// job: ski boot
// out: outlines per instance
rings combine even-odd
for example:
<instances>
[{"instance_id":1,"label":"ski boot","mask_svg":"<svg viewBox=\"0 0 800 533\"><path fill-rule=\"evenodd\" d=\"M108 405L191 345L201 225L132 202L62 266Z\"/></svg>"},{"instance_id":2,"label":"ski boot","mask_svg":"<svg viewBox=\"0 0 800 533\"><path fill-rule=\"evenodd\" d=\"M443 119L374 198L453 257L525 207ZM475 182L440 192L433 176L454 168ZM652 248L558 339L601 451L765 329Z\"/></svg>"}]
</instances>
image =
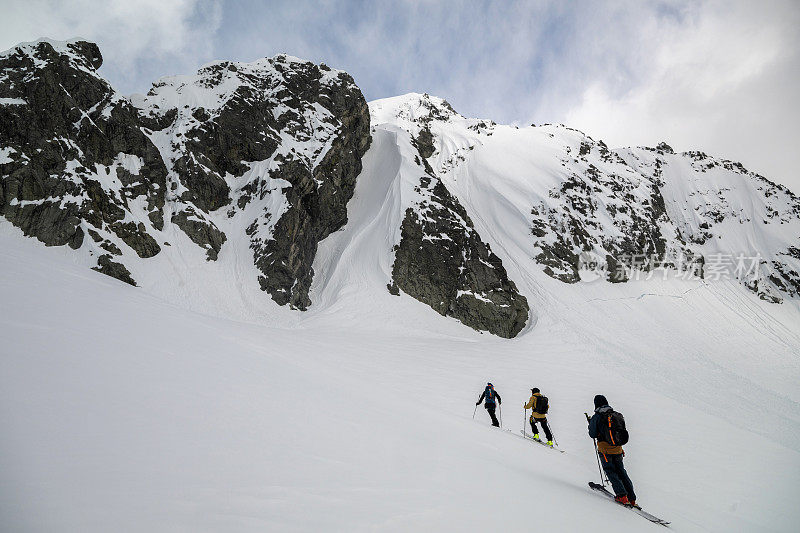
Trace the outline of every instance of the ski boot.
<instances>
[{"instance_id":1,"label":"ski boot","mask_svg":"<svg viewBox=\"0 0 800 533\"><path fill-rule=\"evenodd\" d=\"M628 506L632 503L628 500L627 495L623 495L621 496L615 496L614 500L618 503Z\"/></svg>"},{"instance_id":2,"label":"ski boot","mask_svg":"<svg viewBox=\"0 0 800 533\"><path fill-rule=\"evenodd\" d=\"M537 433L533 435L533 439L537 441L541 442L540 438L538 433Z\"/></svg>"},{"instance_id":3,"label":"ski boot","mask_svg":"<svg viewBox=\"0 0 800 533\"><path fill-rule=\"evenodd\" d=\"M553 442L552 440L548 440L547 443L548 446L552 448L554 445L553 446Z\"/></svg>"}]
</instances>

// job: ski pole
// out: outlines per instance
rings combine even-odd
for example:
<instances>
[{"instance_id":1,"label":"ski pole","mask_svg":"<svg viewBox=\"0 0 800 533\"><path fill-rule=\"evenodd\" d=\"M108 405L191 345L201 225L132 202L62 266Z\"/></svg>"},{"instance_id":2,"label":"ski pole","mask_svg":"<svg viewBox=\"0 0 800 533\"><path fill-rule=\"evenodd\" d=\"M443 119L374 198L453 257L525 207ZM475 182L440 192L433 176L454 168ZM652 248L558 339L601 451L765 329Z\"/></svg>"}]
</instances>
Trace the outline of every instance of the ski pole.
<instances>
[{"instance_id":1,"label":"ski pole","mask_svg":"<svg viewBox=\"0 0 800 533\"><path fill-rule=\"evenodd\" d=\"M500 417L500 425L501 429L503 427L502 418L502 408L501 404L498 404Z\"/></svg>"},{"instance_id":2,"label":"ski pole","mask_svg":"<svg viewBox=\"0 0 800 533\"><path fill-rule=\"evenodd\" d=\"M526 433L527 413L527 409L524 408L523 427L523 436L526 437Z\"/></svg>"},{"instance_id":3,"label":"ski pole","mask_svg":"<svg viewBox=\"0 0 800 533\"><path fill-rule=\"evenodd\" d=\"M552 428L549 423L549 419L548 421L548 426L550 429L552 439L556 446L560 446L558 444L557 438L556 440L553 430L552 432Z\"/></svg>"},{"instance_id":4,"label":"ski pole","mask_svg":"<svg viewBox=\"0 0 800 533\"><path fill-rule=\"evenodd\" d=\"M599 457L599 453L596 440L597 439L593 438L593 442L596 454L596 458L601 478L601 482L604 487L606 483L603 475ZM584 413L588 422L590 421L590 417L589 417L588 413Z\"/></svg>"},{"instance_id":5,"label":"ski pole","mask_svg":"<svg viewBox=\"0 0 800 533\"><path fill-rule=\"evenodd\" d=\"M477 409L478 404L476 404L475 407L473 414L473 420L474 420Z\"/></svg>"}]
</instances>

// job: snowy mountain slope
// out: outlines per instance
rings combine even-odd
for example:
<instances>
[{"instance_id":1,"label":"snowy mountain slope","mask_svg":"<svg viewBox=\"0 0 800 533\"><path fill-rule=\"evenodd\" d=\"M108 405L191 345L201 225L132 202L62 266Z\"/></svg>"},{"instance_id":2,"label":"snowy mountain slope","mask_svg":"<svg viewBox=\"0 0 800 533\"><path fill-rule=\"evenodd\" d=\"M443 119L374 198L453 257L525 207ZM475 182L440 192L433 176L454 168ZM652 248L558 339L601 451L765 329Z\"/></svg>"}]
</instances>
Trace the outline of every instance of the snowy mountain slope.
<instances>
[{"instance_id":1,"label":"snowy mountain slope","mask_svg":"<svg viewBox=\"0 0 800 533\"><path fill-rule=\"evenodd\" d=\"M8 55L0 86L0 335L0 518L12 531L394 531L553 530L640 531L657 527L591 493L585 483L598 477L583 413L602 392L625 414L632 435L625 460L645 508L672 521L675 531L793 531L800 517L795 504L800 476L800 305L796 293L798 233L797 197L732 163L696 153L674 154L668 146L614 150L562 125L518 128L460 116L441 99L415 94L370 103L368 110L347 75L285 56L248 64L217 61L195 75L162 79L147 96L123 98L96 75L100 54L89 42L36 42ZM556 454L492 427L474 402L488 379L502 393L506 428L519 431L528 389L537 385L551 398L551 425L565 454ZM756 254L760 277L722 268L719 255ZM136 281L135 289L85 267Z\"/></svg>"},{"instance_id":2,"label":"snowy mountain slope","mask_svg":"<svg viewBox=\"0 0 800 533\"><path fill-rule=\"evenodd\" d=\"M400 290L427 304L442 315L454 317L478 330L487 330L502 337L514 337L527 324L529 308L526 299L520 296L514 283L509 279L501 261L490 249L475 230L471 219L462 206L424 162L424 149L405 130L395 129L395 140L405 164L400 167L397 177L404 185L401 189L404 211L399 240L393 248L394 254L390 292L399 295Z\"/></svg>"},{"instance_id":3,"label":"snowy mountain slope","mask_svg":"<svg viewBox=\"0 0 800 533\"><path fill-rule=\"evenodd\" d=\"M561 126L517 127L462 117L440 98L415 93L370 103L375 126L396 125L428 143L427 163L464 206L482 234L496 234L496 241L488 241L496 251L513 245L516 249L500 257L505 262L515 256L532 256L547 274L568 284L599 275L618 283L663 265L691 277L734 277L765 299L778 302L785 296L796 296L800 269L796 252L800 243L800 200L788 190L746 170L741 165L695 152L676 154L664 143L655 149L610 149L578 131ZM490 219L481 226L479 219Z\"/></svg>"},{"instance_id":4,"label":"snowy mountain slope","mask_svg":"<svg viewBox=\"0 0 800 533\"><path fill-rule=\"evenodd\" d=\"M558 174L545 165L550 160L513 141L520 130L496 127L496 131L476 149L467 169L442 179L471 214L476 229L498 254L532 309L532 321L522 336L535 335L542 321L559 323L562 337L602 350L607 363L658 388L659 393L686 403L700 402L710 411L734 424L743 411L750 418L762 418L772 438L791 448L799 434L793 428L799 397L794 369L797 365L799 306L793 298L778 307L749 295L735 279L705 279L686 277L672 269L656 268L648 276L633 277L625 283L606 283L601 278L568 285L546 274L531 251L528 210L535 186L545 190L552 185L514 175L520 169L516 157L530 157L538 176L550 176L554 185ZM402 204L398 202L403 176L416 175L412 166L407 174L398 151L398 124L384 122L380 110L387 102L372 102L375 143L365 157L364 168L348 211L351 223L322 243L315 267L321 283L312 286L312 296L331 308L330 314L319 310L308 319L316 326L322 316L334 323L342 313L357 319L362 330L370 325L365 316L383 316L391 309L388 323L409 326L432 335L464 336L440 320L432 321L420 306L404 296L394 300L379 293L386 284L394 258L387 245L402 213ZM662 365L641 366L642 357L671 359L687 382L665 380ZM695 364L703 367L702 375L714 374L727 385L708 394L701 380L688 379ZM719 314L723 310L725 328L711 318ZM534 132L542 139L551 139L548 132ZM748 396L748 405L741 405L740 394ZM507 147L519 147L515 153Z\"/></svg>"},{"instance_id":5,"label":"snowy mountain slope","mask_svg":"<svg viewBox=\"0 0 800 533\"><path fill-rule=\"evenodd\" d=\"M181 285L163 281L167 273L183 281L202 271L201 279L218 273L235 274L232 285L255 282L279 304L303 309L309 305L307 290L313 276L311 267L318 242L346 221L346 204L361 168L360 159L370 142L368 109L359 89L346 73L283 55L250 63L218 62L205 66L196 75L161 79L146 96L122 97L96 72L103 60L97 45L79 40L61 42L45 40L20 45L0 54L0 106L2 159L0 163L0 214L47 245L70 245L87 265L126 282L168 294L181 291ZM222 256L225 266L207 266ZM205 256L198 260L198 246Z\"/></svg>"},{"instance_id":6,"label":"snowy mountain slope","mask_svg":"<svg viewBox=\"0 0 800 533\"><path fill-rule=\"evenodd\" d=\"M161 246L146 229L163 227L162 209L165 201L166 170L157 150L139 128L137 111L95 72L103 62L96 44L78 40L63 42L41 40L33 43L25 43L0 54L0 90L4 103L0 107L0 140L4 154L0 168L0 214L47 245L68 245L74 249L84 248L80 255L90 255L93 268L129 283L135 282L124 264L111 258L125 254L142 258L152 257L161 251Z\"/></svg>"},{"instance_id":7,"label":"snowy mountain slope","mask_svg":"<svg viewBox=\"0 0 800 533\"><path fill-rule=\"evenodd\" d=\"M774 302L797 298L800 276L800 200L789 191L732 163L695 152L675 155L668 146L613 150L577 131L558 126L519 128L461 116L442 99L416 93L366 104L354 81L345 73L283 55L248 63L217 61L190 75L163 78L147 94L124 98L96 73L103 57L92 42L44 40L20 45L1 55L0 214L47 245L70 245L84 264L192 310L239 319L293 323L288 313L277 313L273 302L305 311L311 304L318 244L343 226L365 153L373 138L394 139L365 157L400 163L373 163L387 173L386 198L372 198L382 209L381 236L370 241L381 250L356 250L382 258L381 291L408 294L437 312L479 330L510 338L535 327L540 305L549 297L539 272L566 283L586 283L602 278L615 283L653 274L658 267L691 279L736 279L763 299ZM330 293L323 296L325 306L337 306ZM405 305L392 298L385 305Z\"/></svg>"},{"instance_id":8,"label":"snowy mountain slope","mask_svg":"<svg viewBox=\"0 0 800 533\"><path fill-rule=\"evenodd\" d=\"M278 302L303 309L311 303L306 293L314 273L310 270L318 241L345 222L346 208L360 166L360 157L369 145L369 118L363 97L348 74L284 55L248 63L221 61L202 67L196 75L168 77L156 83L148 95L132 99L152 121L170 124L150 134L171 171L175 199L173 220L199 244L208 244L210 257L215 258L225 234L213 242L217 225L211 212L233 203L225 212L227 219L242 219L260 276L259 283ZM207 214L199 221L194 206ZM188 229L184 225L192 223L200 228Z\"/></svg>"},{"instance_id":9,"label":"snowy mountain slope","mask_svg":"<svg viewBox=\"0 0 800 533\"><path fill-rule=\"evenodd\" d=\"M711 157L701 152L692 152L676 155L667 146L660 150L648 150L638 149L622 156L641 168L658 168L657 174L666 203L666 210L676 229L678 235L706 257L722 256L728 268L737 260L736 254L746 251L757 252L759 256L758 267L764 275L750 283L744 282L750 289L766 295L767 299L780 301L779 293L797 296L800 292L800 254L797 247L797 239L800 234L800 199L790 191L744 169L741 164Z\"/></svg>"},{"instance_id":10,"label":"snowy mountain slope","mask_svg":"<svg viewBox=\"0 0 800 533\"><path fill-rule=\"evenodd\" d=\"M335 297L336 310L313 307L291 327L268 327L195 314L78 266L66 249L39 247L6 222L0 223L0 295L14 314L0 313L5 342L0 348L0 451L0 516L13 531L175 531L289 531L528 530L532 527L554 530L642 531L656 527L592 494L585 484L598 476L583 414L600 391L625 413L632 435L625 459L644 507L671 520L675 531L792 531L797 521L797 475L800 465L796 346L800 345L796 308L767 304L730 283L695 284L682 280L565 286L560 306L549 307L531 332L511 341L471 332L444 317L424 327L424 305L402 294L399 306L374 305L359 311L381 276L374 273L365 284L360 274L388 268L388 263L359 262L360 272L337 268L325 284L317 277L316 295ZM565 454L555 454L490 426L481 407L472 421L473 404L487 378L502 393L504 425L516 431L522 426L521 407L531 386L540 386L551 398L551 425ZM341 242L367 244L376 219L366 180L359 182L346 229L333 236ZM337 263L330 238L323 245L314 268ZM655 293L683 290L683 298L633 296L644 289ZM682 344L671 344L685 337L697 352L681 354ZM720 413L711 403L716 395L731 403ZM750 351L754 345L764 349L756 364ZM744 308L756 314L760 323L740 314ZM622 290L630 299L613 299ZM538 501L532 518L531 497Z\"/></svg>"}]
</instances>

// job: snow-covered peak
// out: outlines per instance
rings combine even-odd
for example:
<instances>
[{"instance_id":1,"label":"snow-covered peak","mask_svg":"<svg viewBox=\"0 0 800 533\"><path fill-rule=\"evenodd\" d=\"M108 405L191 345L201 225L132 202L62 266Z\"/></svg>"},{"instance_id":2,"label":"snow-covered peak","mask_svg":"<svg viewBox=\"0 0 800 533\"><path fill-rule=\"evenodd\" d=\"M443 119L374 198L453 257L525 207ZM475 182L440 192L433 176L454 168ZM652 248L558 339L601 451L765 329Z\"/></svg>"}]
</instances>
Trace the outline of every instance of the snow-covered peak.
<instances>
[{"instance_id":1,"label":"snow-covered peak","mask_svg":"<svg viewBox=\"0 0 800 533\"><path fill-rule=\"evenodd\" d=\"M269 100L285 90L284 82L291 79L297 74L306 74L313 73L321 86L331 86L345 82L354 85L351 78L342 71L337 70L292 56L280 54L270 58L262 58L252 62L222 61L215 61L202 66L195 74L170 76L164 77L155 82L147 95L136 94L131 96L132 103L145 112L160 115L171 109L195 109L202 108L213 115L237 95L258 100Z\"/></svg>"},{"instance_id":2,"label":"snow-covered peak","mask_svg":"<svg viewBox=\"0 0 800 533\"><path fill-rule=\"evenodd\" d=\"M800 255L797 237L800 233L800 209L797 198L789 191L745 169L741 164L695 152L677 153L663 141L654 148L610 149L605 143L569 126L554 124L522 128L464 117L454 112L443 100L427 95L411 94L370 103L373 124L379 128L410 133L411 142L429 173L438 177L462 203L473 220L507 215L513 205L516 221L505 220L479 228L486 236L520 224L507 237L491 243L493 249L508 249L512 242L549 276L571 284L582 281L582 265L600 265L611 281L623 281L662 264L683 273L711 276L724 270L766 300L777 301L800 294ZM737 258L746 258L753 266L748 269L739 268Z\"/></svg>"},{"instance_id":3,"label":"snow-covered peak","mask_svg":"<svg viewBox=\"0 0 800 533\"><path fill-rule=\"evenodd\" d=\"M97 270L129 283L152 287L148 280L163 280L165 275L148 276L162 261L195 256L201 264L218 261L223 271L234 263L231 258L246 258L244 277L237 264L235 279L248 278L255 291L268 291L277 302L303 308L309 306L308 290L313 274L311 267L318 242L346 222L346 205L361 167L359 160L370 144L368 108L361 92L347 73L284 54L247 63L220 60L204 66L193 75L165 77L147 94L125 99L96 71L102 61L97 45L77 39L61 42L46 39L18 45L0 57L0 125L0 188L12 192L0 201L0 215L48 245L69 245Z\"/></svg>"},{"instance_id":4,"label":"snow-covered peak","mask_svg":"<svg viewBox=\"0 0 800 533\"><path fill-rule=\"evenodd\" d=\"M399 96L381 99L370 102L370 108L373 122L377 124L401 121L425 125L433 121L447 122L454 118L465 119L462 115L456 112L446 100L426 93L422 94L413 92Z\"/></svg>"},{"instance_id":5,"label":"snow-covered peak","mask_svg":"<svg viewBox=\"0 0 800 533\"><path fill-rule=\"evenodd\" d=\"M32 59L35 67L40 68L57 58L68 58L77 66L85 69L90 72L94 72L102 65L103 59L98 46L94 43L80 38L72 38L64 41L60 41L47 38L41 38L34 41L21 43L0 53L0 60L16 56L20 59L26 57Z\"/></svg>"}]
</instances>

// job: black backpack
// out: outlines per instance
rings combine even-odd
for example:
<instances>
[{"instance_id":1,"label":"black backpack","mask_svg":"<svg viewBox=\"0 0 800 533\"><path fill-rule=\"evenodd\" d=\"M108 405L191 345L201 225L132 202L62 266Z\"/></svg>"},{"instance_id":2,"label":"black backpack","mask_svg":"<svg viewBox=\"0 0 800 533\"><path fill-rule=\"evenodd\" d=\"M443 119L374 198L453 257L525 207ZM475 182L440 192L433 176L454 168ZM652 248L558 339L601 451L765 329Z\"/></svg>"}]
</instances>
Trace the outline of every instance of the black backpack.
<instances>
[{"instance_id":1,"label":"black backpack","mask_svg":"<svg viewBox=\"0 0 800 533\"><path fill-rule=\"evenodd\" d=\"M612 445L619 446L627 444L629 439L629 435L626 429L624 417L621 413L612 410L600 414L598 422L600 435L602 436L602 440Z\"/></svg>"},{"instance_id":2,"label":"black backpack","mask_svg":"<svg viewBox=\"0 0 800 533\"><path fill-rule=\"evenodd\" d=\"M485 389L484 393L485 397L485 403L491 405L495 405L495 392L493 388L488 386Z\"/></svg>"},{"instance_id":3,"label":"black backpack","mask_svg":"<svg viewBox=\"0 0 800 533\"><path fill-rule=\"evenodd\" d=\"M549 407L549 399L545 396L541 395L537 397L535 408L535 412L538 414L547 414Z\"/></svg>"}]
</instances>

